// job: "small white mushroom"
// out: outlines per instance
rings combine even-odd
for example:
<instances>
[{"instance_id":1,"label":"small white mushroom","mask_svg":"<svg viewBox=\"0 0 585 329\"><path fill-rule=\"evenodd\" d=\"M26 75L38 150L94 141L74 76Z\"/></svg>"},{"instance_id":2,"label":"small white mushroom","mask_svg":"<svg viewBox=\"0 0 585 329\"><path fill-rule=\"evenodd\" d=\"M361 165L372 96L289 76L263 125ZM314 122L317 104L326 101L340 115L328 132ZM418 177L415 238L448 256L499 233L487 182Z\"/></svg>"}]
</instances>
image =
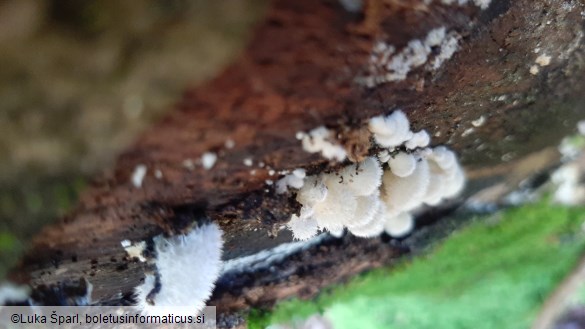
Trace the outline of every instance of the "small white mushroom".
<instances>
[{"instance_id":1,"label":"small white mushroom","mask_svg":"<svg viewBox=\"0 0 585 329\"><path fill-rule=\"evenodd\" d=\"M374 138L377 144L383 147L395 147L400 145L411 138L412 138L413 134L410 130L410 124L405 114L402 111L398 110L387 116L378 116L369 120L369 130L374 134Z\"/></svg>"},{"instance_id":2,"label":"small white mushroom","mask_svg":"<svg viewBox=\"0 0 585 329\"><path fill-rule=\"evenodd\" d=\"M357 164L353 164L345 167L339 173L342 184L346 185L356 196L363 196L370 195L376 191L381 184L381 180L383 171L378 161L373 157L369 157Z\"/></svg>"},{"instance_id":3,"label":"small white mushroom","mask_svg":"<svg viewBox=\"0 0 585 329\"><path fill-rule=\"evenodd\" d=\"M144 315L166 315L170 312L177 314L193 314L203 309L206 301L210 296L220 272L222 263L221 259L223 244L221 229L215 224L208 224L193 230L187 234L166 238L159 236L154 239L154 246L156 258L155 264L160 280L160 289L156 292L156 279L154 275L147 274L143 283L135 288L137 307Z\"/></svg>"},{"instance_id":4,"label":"small white mushroom","mask_svg":"<svg viewBox=\"0 0 585 329\"><path fill-rule=\"evenodd\" d=\"M408 140L405 144L406 148L410 149L423 148L428 146L430 142L430 137L428 133L424 130L422 130L418 132L413 134L412 138Z\"/></svg>"},{"instance_id":5,"label":"small white mushroom","mask_svg":"<svg viewBox=\"0 0 585 329\"><path fill-rule=\"evenodd\" d=\"M348 226L348 230L354 235L359 237L368 238L377 236L381 234L384 230L384 222L386 210L384 203L380 202L377 207L374 215L369 222L364 223L360 225L352 225Z\"/></svg>"},{"instance_id":6,"label":"small white mushroom","mask_svg":"<svg viewBox=\"0 0 585 329\"><path fill-rule=\"evenodd\" d=\"M293 238L297 240L307 240L315 236L318 232L318 225L316 220L312 217L304 218L294 215L292 215L290 221L287 223L287 227L291 230L293 234Z\"/></svg>"},{"instance_id":7,"label":"small white mushroom","mask_svg":"<svg viewBox=\"0 0 585 329\"><path fill-rule=\"evenodd\" d=\"M297 201L303 205L312 207L317 203L322 202L326 199L328 191L327 187L325 185L318 175L306 178L306 182L303 186L298 192L296 197Z\"/></svg>"},{"instance_id":8,"label":"small white mushroom","mask_svg":"<svg viewBox=\"0 0 585 329\"><path fill-rule=\"evenodd\" d=\"M132 175L131 180L132 183L135 188L139 188L142 186L143 180L147 172L147 168L146 165L141 164L136 166Z\"/></svg>"},{"instance_id":9,"label":"small white mushroom","mask_svg":"<svg viewBox=\"0 0 585 329\"><path fill-rule=\"evenodd\" d=\"M332 132L323 126L311 130L308 134L296 135L302 138L303 149L310 153L316 153L320 152L322 156L330 160L342 161L346 158L347 154L343 146L333 143L336 139Z\"/></svg>"},{"instance_id":10,"label":"small white mushroom","mask_svg":"<svg viewBox=\"0 0 585 329\"><path fill-rule=\"evenodd\" d=\"M213 167L217 160L217 156L215 153L211 152L207 152L202 155L201 160L203 168L207 170L211 169Z\"/></svg>"},{"instance_id":11,"label":"small white mushroom","mask_svg":"<svg viewBox=\"0 0 585 329\"><path fill-rule=\"evenodd\" d=\"M389 167L393 174L399 177L406 177L412 174L416 168L417 164L417 161L414 155L402 152L400 152L393 157L388 161Z\"/></svg>"},{"instance_id":12,"label":"small white mushroom","mask_svg":"<svg viewBox=\"0 0 585 329\"><path fill-rule=\"evenodd\" d=\"M349 222L343 223L347 226L361 226L366 225L371 222L379 209L381 201L378 193L368 196L363 196L357 197L357 205L356 212Z\"/></svg>"},{"instance_id":13,"label":"small white mushroom","mask_svg":"<svg viewBox=\"0 0 585 329\"><path fill-rule=\"evenodd\" d=\"M393 237L398 237L396 238L402 237L408 234L413 230L414 226L414 220L412 215L406 211L395 216L387 217L384 223L384 229L386 233Z\"/></svg>"},{"instance_id":14,"label":"small white mushroom","mask_svg":"<svg viewBox=\"0 0 585 329\"><path fill-rule=\"evenodd\" d=\"M340 184L334 179L327 179L325 183L327 187L328 191L325 201L315 204L314 208L315 212L314 216L320 227L330 230L338 230L343 228L344 224L350 221L354 217L357 207L357 200L355 196L351 191Z\"/></svg>"},{"instance_id":15,"label":"small white mushroom","mask_svg":"<svg viewBox=\"0 0 585 329\"><path fill-rule=\"evenodd\" d=\"M427 190L430 180L430 171L428 163L425 159L421 159L417 164L415 171L410 175L406 177L401 177L394 175L391 171L386 171L383 177L383 199L387 207L387 211L391 213L409 211L421 205Z\"/></svg>"},{"instance_id":16,"label":"small white mushroom","mask_svg":"<svg viewBox=\"0 0 585 329\"><path fill-rule=\"evenodd\" d=\"M340 238L344 235L345 231L345 229L341 229L337 230L328 230L329 232L333 237Z\"/></svg>"}]
</instances>

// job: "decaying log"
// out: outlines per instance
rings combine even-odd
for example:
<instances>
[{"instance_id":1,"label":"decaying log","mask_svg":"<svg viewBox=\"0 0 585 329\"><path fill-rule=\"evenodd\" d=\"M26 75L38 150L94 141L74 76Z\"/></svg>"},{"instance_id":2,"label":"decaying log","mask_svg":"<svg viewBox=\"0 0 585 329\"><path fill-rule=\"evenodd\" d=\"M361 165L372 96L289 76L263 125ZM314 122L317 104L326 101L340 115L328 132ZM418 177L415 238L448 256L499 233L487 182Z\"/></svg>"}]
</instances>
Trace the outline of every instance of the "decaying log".
<instances>
[{"instance_id":1,"label":"decaying log","mask_svg":"<svg viewBox=\"0 0 585 329\"><path fill-rule=\"evenodd\" d=\"M177 234L206 217L220 224L225 233L225 260L243 256L292 240L290 233L278 229L300 208L291 194L278 195L266 181L279 179L278 172L304 167L310 175L336 166L317 154L305 152L295 134L323 125L335 131L353 160L371 153L369 136L357 133L369 118L399 108L408 114L413 130L426 129L433 137L433 144L447 144L458 152L469 173L471 190L506 178L495 169L511 167L527 155L559 142L582 116L585 64L583 60L584 4L577 0L494 0L485 11L474 4L448 5L438 1L369 0L359 12L349 12L336 0L274 0L265 20L259 25L245 53L218 77L195 90L188 90L172 112L138 139L134 146L120 156L113 170L94 182L73 212L38 235L26 256L12 274L13 281L31 284L43 303L54 300L42 291L57 291L64 283L86 278L93 286L92 300L96 303L124 303L130 301L132 289L143 278L145 264L129 258L120 244L121 240L142 241L162 233ZM313 296L321 286L342 280L363 270L389 263L402 249L384 238L368 240L347 237L309 248L278 267L286 276L260 272L239 278L221 278L212 302L222 311L236 311L271 303L294 295ZM435 70L426 65L413 69L404 80L383 82L373 79L378 69L371 53L380 41L400 49L415 39L424 39L430 30L443 27L458 40L458 51ZM148 171L139 189L132 184L131 176L138 165L145 165ZM217 164L207 171L198 161L206 151L218 154ZM233 148L226 147L226 140L235 142ZM338 273L319 277L314 273Z\"/></svg>"}]
</instances>

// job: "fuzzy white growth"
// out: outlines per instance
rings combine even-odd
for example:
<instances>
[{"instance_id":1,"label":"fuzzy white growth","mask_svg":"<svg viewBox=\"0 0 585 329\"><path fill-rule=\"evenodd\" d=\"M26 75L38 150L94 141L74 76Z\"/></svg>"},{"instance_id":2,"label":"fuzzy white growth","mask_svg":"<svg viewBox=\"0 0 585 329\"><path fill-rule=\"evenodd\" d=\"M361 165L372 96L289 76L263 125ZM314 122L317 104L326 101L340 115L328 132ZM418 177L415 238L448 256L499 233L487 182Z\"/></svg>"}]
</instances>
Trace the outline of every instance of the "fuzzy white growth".
<instances>
[{"instance_id":1,"label":"fuzzy white growth","mask_svg":"<svg viewBox=\"0 0 585 329\"><path fill-rule=\"evenodd\" d=\"M535 59L535 63L543 67L549 65L551 61L551 56L545 54L541 54Z\"/></svg>"},{"instance_id":2,"label":"fuzzy white growth","mask_svg":"<svg viewBox=\"0 0 585 329\"><path fill-rule=\"evenodd\" d=\"M325 180L325 185L327 186L328 190L327 196L323 202L315 204L314 209L314 215L320 227L330 230L339 230L343 228L345 223L350 222L354 217L357 207L357 201L356 197L352 192L337 181L338 177L327 177Z\"/></svg>"},{"instance_id":3,"label":"fuzzy white growth","mask_svg":"<svg viewBox=\"0 0 585 329\"><path fill-rule=\"evenodd\" d=\"M332 236L337 238L341 238L345 232L345 230L343 229L338 229L336 230L329 230L329 232Z\"/></svg>"},{"instance_id":4,"label":"fuzzy white growth","mask_svg":"<svg viewBox=\"0 0 585 329\"><path fill-rule=\"evenodd\" d=\"M202 155L201 160L203 168L207 170L211 169L213 167L217 160L217 155L214 153L211 152L207 152Z\"/></svg>"},{"instance_id":5,"label":"fuzzy white growth","mask_svg":"<svg viewBox=\"0 0 585 329\"><path fill-rule=\"evenodd\" d=\"M291 220L287 223L287 227L293 232L294 239L299 240L307 240L316 235L319 229L317 221L313 217L307 216L302 216L303 218L299 217L295 215L292 215Z\"/></svg>"},{"instance_id":6,"label":"fuzzy white growth","mask_svg":"<svg viewBox=\"0 0 585 329\"><path fill-rule=\"evenodd\" d=\"M145 241L141 241L133 244L128 240L123 240L121 243L122 247L123 247L130 258L136 258L140 260L138 261L145 262L146 260L142 254L146 247L146 243Z\"/></svg>"},{"instance_id":7,"label":"fuzzy white growth","mask_svg":"<svg viewBox=\"0 0 585 329\"><path fill-rule=\"evenodd\" d=\"M386 80L391 81L395 81L404 80L412 69L420 66L427 62L428 56L431 52L431 47L422 42L420 39L410 40L407 46L399 53L390 59L389 63L385 66L388 73L386 73Z\"/></svg>"},{"instance_id":8,"label":"fuzzy white growth","mask_svg":"<svg viewBox=\"0 0 585 329\"><path fill-rule=\"evenodd\" d=\"M411 40L398 52L396 52L396 47L388 44L382 41L378 41L373 47L368 68L370 75L357 78L357 82L365 85L371 88L377 85L388 82L405 80L410 72L419 67L424 65L430 61L426 68L427 71L436 70L458 50L458 42L459 36L456 32L452 31L448 33L445 27L439 27L430 30L423 39L415 39Z\"/></svg>"},{"instance_id":9,"label":"fuzzy white growth","mask_svg":"<svg viewBox=\"0 0 585 329\"><path fill-rule=\"evenodd\" d=\"M483 115L481 115L478 119L471 121L472 125L475 127L479 127L484 125L486 121L486 117Z\"/></svg>"},{"instance_id":10,"label":"fuzzy white growth","mask_svg":"<svg viewBox=\"0 0 585 329\"><path fill-rule=\"evenodd\" d=\"M378 211L382 211L378 208L383 206L378 193L368 196L362 196L357 198L357 206L355 216L347 224L348 227L358 227L362 226L367 225L373 221Z\"/></svg>"},{"instance_id":11,"label":"fuzzy white growth","mask_svg":"<svg viewBox=\"0 0 585 329\"><path fill-rule=\"evenodd\" d=\"M433 149L433 153L429 156L429 162L436 164L432 172L441 179L441 190L440 199L433 202L429 200L428 204L433 205L442 199L455 197L463 189L465 182L465 177L462 169L457 160L455 153L445 147L441 146Z\"/></svg>"},{"instance_id":12,"label":"fuzzy white growth","mask_svg":"<svg viewBox=\"0 0 585 329\"><path fill-rule=\"evenodd\" d=\"M9 302L21 302L25 301L29 299L30 289L28 286L20 286L10 282L5 282L0 283L0 305L4 305Z\"/></svg>"},{"instance_id":13,"label":"fuzzy white growth","mask_svg":"<svg viewBox=\"0 0 585 329\"><path fill-rule=\"evenodd\" d=\"M421 204L428 188L430 180L430 171L428 163L425 159L421 159L417 164L415 169L411 175L404 177L400 177L390 172L386 172L383 177L383 183L382 187L383 193L382 197L386 204L389 212L393 214L412 210Z\"/></svg>"},{"instance_id":14,"label":"fuzzy white growth","mask_svg":"<svg viewBox=\"0 0 585 329\"><path fill-rule=\"evenodd\" d=\"M342 184L346 185L356 196L367 196L376 192L381 184L382 169L379 162L374 157L369 157L360 163L350 165L342 169L339 173Z\"/></svg>"},{"instance_id":15,"label":"fuzzy white growth","mask_svg":"<svg viewBox=\"0 0 585 329\"><path fill-rule=\"evenodd\" d=\"M418 148L423 148L428 146L430 142L430 137L428 133L424 130L421 130L421 131L414 133L411 139L407 140L405 144L406 148L410 149L411 150Z\"/></svg>"},{"instance_id":16,"label":"fuzzy white growth","mask_svg":"<svg viewBox=\"0 0 585 329\"><path fill-rule=\"evenodd\" d=\"M440 47L440 51L431 64L432 69L435 70L439 69L445 61L449 60L459 48L459 35L453 32L445 36L441 43Z\"/></svg>"},{"instance_id":17,"label":"fuzzy white growth","mask_svg":"<svg viewBox=\"0 0 585 329\"><path fill-rule=\"evenodd\" d=\"M231 149L235 147L235 142L231 139L227 139L224 144L224 145L227 149Z\"/></svg>"},{"instance_id":18,"label":"fuzzy white growth","mask_svg":"<svg viewBox=\"0 0 585 329\"><path fill-rule=\"evenodd\" d=\"M288 187L293 187L291 188L299 189L304 186L304 181L306 174L304 169L296 169L290 174L286 175L282 178L276 182L276 194L280 194L284 193L288 191Z\"/></svg>"},{"instance_id":19,"label":"fuzzy white growth","mask_svg":"<svg viewBox=\"0 0 585 329\"><path fill-rule=\"evenodd\" d=\"M388 150L381 150L377 155L378 159L381 163L385 163L389 161L391 158L390 154Z\"/></svg>"},{"instance_id":20,"label":"fuzzy white growth","mask_svg":"<svg viewBox=\"0 0 585 329\"><path fill-rule=\"evenodd\" d=\"M307 177L307 181L300 190L296 197L298 202L309 207L312 207L316 204L324 201L327 196L328 190L322 180L320 180L318 176Z\"/></svg>"},{"instance_id":21,"label":"fuzzy white growth","mask_svg":"<svg viewBox=\"0 0 585 329\"><path fill-rule=\"evenodd\" d=\"M445 27L441 27L432 30L428 33L426 38L425 40L425 44L430 47L433 47L440 46L444 39L445 39L446 33L446 29Z\"/></svg>"},{"instance_id":22,"label":"fuzzy white growth","mask_svg":"<svg viewBox=\"0 0 585 329\"><path fill-rule=\"evenodd\" d=\"M451 5L455 3L460 6L468 5L466 4L471 1L469 0L442 0L441 2L446 5ZM490 3L491 3L491 0L471 0L474 4L484 10L488 8Z\"/></svg>"},{"instance_id":23,"label":"fuzzy white growth","mask_svg":"<svg viewBox=\"0 0 585 329\"><path fill-rule=\"evenodd\" d=\"M147 172L147 168L146 165L141 164L136 166L133 173L131 177L131 181L134 186L134 187L139 188L142 186L142 183L145 176Z\"/></svg>"},{"instance_id":24,"label":"fuzzy white growth","mask_svg":"<svg viewBox=\"0 0 585 329\"><path fill-rule=\"evenodd\" d=\"M473 0L474 4L484 10L488 8L491 2L491 0Z\"/></svg>"},{"instance_id":25,"label":"fuzzy white growth","mask_svg":"<svg viewBox=\"0 0 585 329\"><path fill-rule=\"evenodd\" d=\"M346 227L352 234L361 237L373 237L385 231L392 236L401 237L409 233L414 227L414 220L411 212L425 205L436 205L445 199L456 196L463 188L465 181L465 176L454 152L442 146L432 149L427 147L430 142L430 135L425 130L412 134L407 116L401 111L396 111L387 116L380 116L370 119L368 127L379 147L389 148L380 151L376 157L368 157L363 162L346 166L335 172L305 177L304 173L287 175L281 180L282 190L289 186L289 177L304 178L304 183L299 189L296 198L302 206L299 215L293 215L287 227L293 231L294 239L307 240L320 231L328 231L335 236L340 236ZM428 38L427 43L434 45L444 32L439 30ZM383 171L382 164L387 162L389 170Z\"/></svg>"},{"instance_id":26,"label":"fuzzy white growth","mask_svg":"<svg viewBox=\"0 0 585 329\"><path fill-rule=\"evenodd\" d=\"M393 174L399 177L406 177L411 175L414 171L416 169L417 161L414 156L414 155L402 152L400 152L393 157L388 161L389 167Z\"/></svg>"},{"instance_id":27,"label":"fuzzy white growth","mask_svg":"<svg viewBox=\"0 0 585 329\"><path fill-rule=\"evenodd\" d=\"M165 315L170 312L175 314L181 313L182 307L186 307L190 314L195 314L205 306L205 302L210 296L220 272L222 264L221 258L223 243L221 230L217 225L212 223L193 230L189 234L166 238L159 236L154 239L156 256L156 266L160 280L160 291L152 293L156 280L154 275L147 274L143 284L134 288L138 301L137 308L145 314L152 315ZM150 304L147 300L150 293L155 305Z\"/></svg>"},{"instance_id":28,"label":"fuzzy white growth","mask_svg":"<svg viewBox=\"0 0 585 329\"><path fill-rule=\"evenodd\" d=\"M182 161L182 166L185 168L189 170L193 170L195 169L195 165L192 159L186 159Z\"/></svg>"},{"instance_id":29,"label":"fuzzy white growth","mask_svg":"<svg viewBox=\"0 0 585 329\"><path fill-rule=\"evenodd\" d=\"M455 153L443 146L439 146L434 148L432 154L430 158L436 162L436 163L441 169L446 170L452 168L456 165L457 161Z\"/></svg>"},{"instance_id":30,"label":"fuzzy white growth","mask_svg":"<svg viewBox=\"0 0 585 329\"><path fill-rule=\"evenodd\" d=\"M539 67L536 65L532 65L529 70L529 73L533 75L537 75L540 71Z\"/></svg>"},{"instance_id":31,"label":"fuzzy white growth","mask_svg":"<svg viewBox=\"0 0 585 329\"><path fill-rule=\"evenodd\" d=\"M387 116L378 116L369 120L369 129L374 135L375 140L377 144L383 147L393 148L400 145L406 141L412 138L413 134L410 130L410 124L405 114L401 110L397 110Z\"/></svg>"},{"instance_id":32,"label":"fuzzy white growth","mask_svg":"<svg viewBox=\"0 0 585 329\"><path fill-rule=\"evenodd\" d=\"M294 237L298 239L307 239L311 237L310 232L316 233L313 220L317 223L319 228L329 231L336 236L343 233L344 227L351 225L358 225L370 221L379 203L378 188L381 183L382 170L378 161L374 158L367 158L363 162L346 167L336 174L325 174L307 177L306 182L297 194L297 201L303 205L300 216L293 215L289 223L289 227L293 232Z\"/></svg>"},{"instance_id":33,"label":"fuzzy white growth","mask_svg":"<svg viewBox=\"0 0 585 329\"><path fill-rule=\"evenodd\" d=\"M412 215L406 211L395 216L391 216L387 217L384 223L384 229L386 233L393 237L398 237L396 238L402 237L406 235L412 231L414 227L414 219Z\"/></svg>"},{"instance_id":34,"label":"fuzzy white growth","mask_svg":"<svg viewBox=\"0 0 585 329\"><path fill-rule=\"evenodd\" d=\"M359 237L368 238L380 235L384 230L384 219L386 215L386 207L384 203L378 202L378 206L374 208L373 207L374 211L369 221L365 221L357 225L352 225L348 226L348 230L354 235Z\"/></svg>"},{"instance_id":35,"label":"fuzzy white growth","mask_svg":"<svg viewBox=\"0 0 585 329\"><path fill-rule=\"evenodd\" d=\"M342 161L346 158L347 154L343 146L333 143L337 140L332 132L323 126L311 130L308 134L300 133L296 135L302 139L303 149L310 153L316 153L320 152L322 156L330 160Z\"/></svg>"}]
</instances>

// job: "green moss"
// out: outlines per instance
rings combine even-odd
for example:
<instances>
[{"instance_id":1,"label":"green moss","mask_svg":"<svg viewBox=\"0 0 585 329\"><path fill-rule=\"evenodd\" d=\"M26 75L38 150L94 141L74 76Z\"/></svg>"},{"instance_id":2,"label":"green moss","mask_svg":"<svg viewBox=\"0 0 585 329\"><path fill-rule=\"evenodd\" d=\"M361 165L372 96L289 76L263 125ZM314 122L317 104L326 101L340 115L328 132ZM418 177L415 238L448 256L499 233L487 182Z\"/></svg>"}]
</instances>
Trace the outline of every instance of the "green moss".
<instances>
[{"instance_id":1,"label":"green moss","mask_svg":"<svg viewBox=\"0 0 585 329\"><path fill-rule=\"evenodd\" d=\"M0 252L5 252L10 251L16 247L17 243L17 239L11 234L7 232L0 232Z\"/></svg>"},{"instance_id":2,"label":"green moss","mask_svg":"<svg viewBox=\"0 0 585 329\"><path fill-rule=\"evenodd\" d=\"M428 254L395 267L375 270L354 279L347 285L335 287L312 301L291 300L280 304L271 312L253 312L249 318L249 328L263 328L270 323L285 323L317 312L326 313L332 320L336 329L349 328L528 328L544 299L575 264L585 245L580 227L585 217L585 209L551 206L543 202L505 211L497 222L486 220L478 220L456 233Z\"/></svg>"}]
</instances>

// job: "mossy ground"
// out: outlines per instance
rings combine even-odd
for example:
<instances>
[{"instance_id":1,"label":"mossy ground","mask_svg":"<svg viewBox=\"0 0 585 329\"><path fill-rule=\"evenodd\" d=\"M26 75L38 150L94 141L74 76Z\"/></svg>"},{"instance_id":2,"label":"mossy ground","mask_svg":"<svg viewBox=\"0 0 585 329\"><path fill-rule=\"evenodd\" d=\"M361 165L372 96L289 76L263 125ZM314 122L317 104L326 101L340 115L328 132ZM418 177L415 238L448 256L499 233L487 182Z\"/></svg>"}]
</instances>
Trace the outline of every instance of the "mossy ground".
<instances>
[{"instance_id":1,"label":"mossy ground","mask_svg":"<svg viewBox=\"0 0 585 329\"><path fill-rule=\"evenodd\" d=\"M254 310L247 321L250 328L265 328L268 324L293 322L318 312L326 314L332 321L336 329L349 328L528 328L544 300L576 263L585 247L585 237L581 229L585 216L585 208L569 208L551 205L543 201L537 204L507 210L487 218L479 218L430 250L426 255L404 262L398 266L375 270L354 279L346 285L334 287L311 301L292 300L283 302L270 311Z\"/></svg>"}]
</instances>

